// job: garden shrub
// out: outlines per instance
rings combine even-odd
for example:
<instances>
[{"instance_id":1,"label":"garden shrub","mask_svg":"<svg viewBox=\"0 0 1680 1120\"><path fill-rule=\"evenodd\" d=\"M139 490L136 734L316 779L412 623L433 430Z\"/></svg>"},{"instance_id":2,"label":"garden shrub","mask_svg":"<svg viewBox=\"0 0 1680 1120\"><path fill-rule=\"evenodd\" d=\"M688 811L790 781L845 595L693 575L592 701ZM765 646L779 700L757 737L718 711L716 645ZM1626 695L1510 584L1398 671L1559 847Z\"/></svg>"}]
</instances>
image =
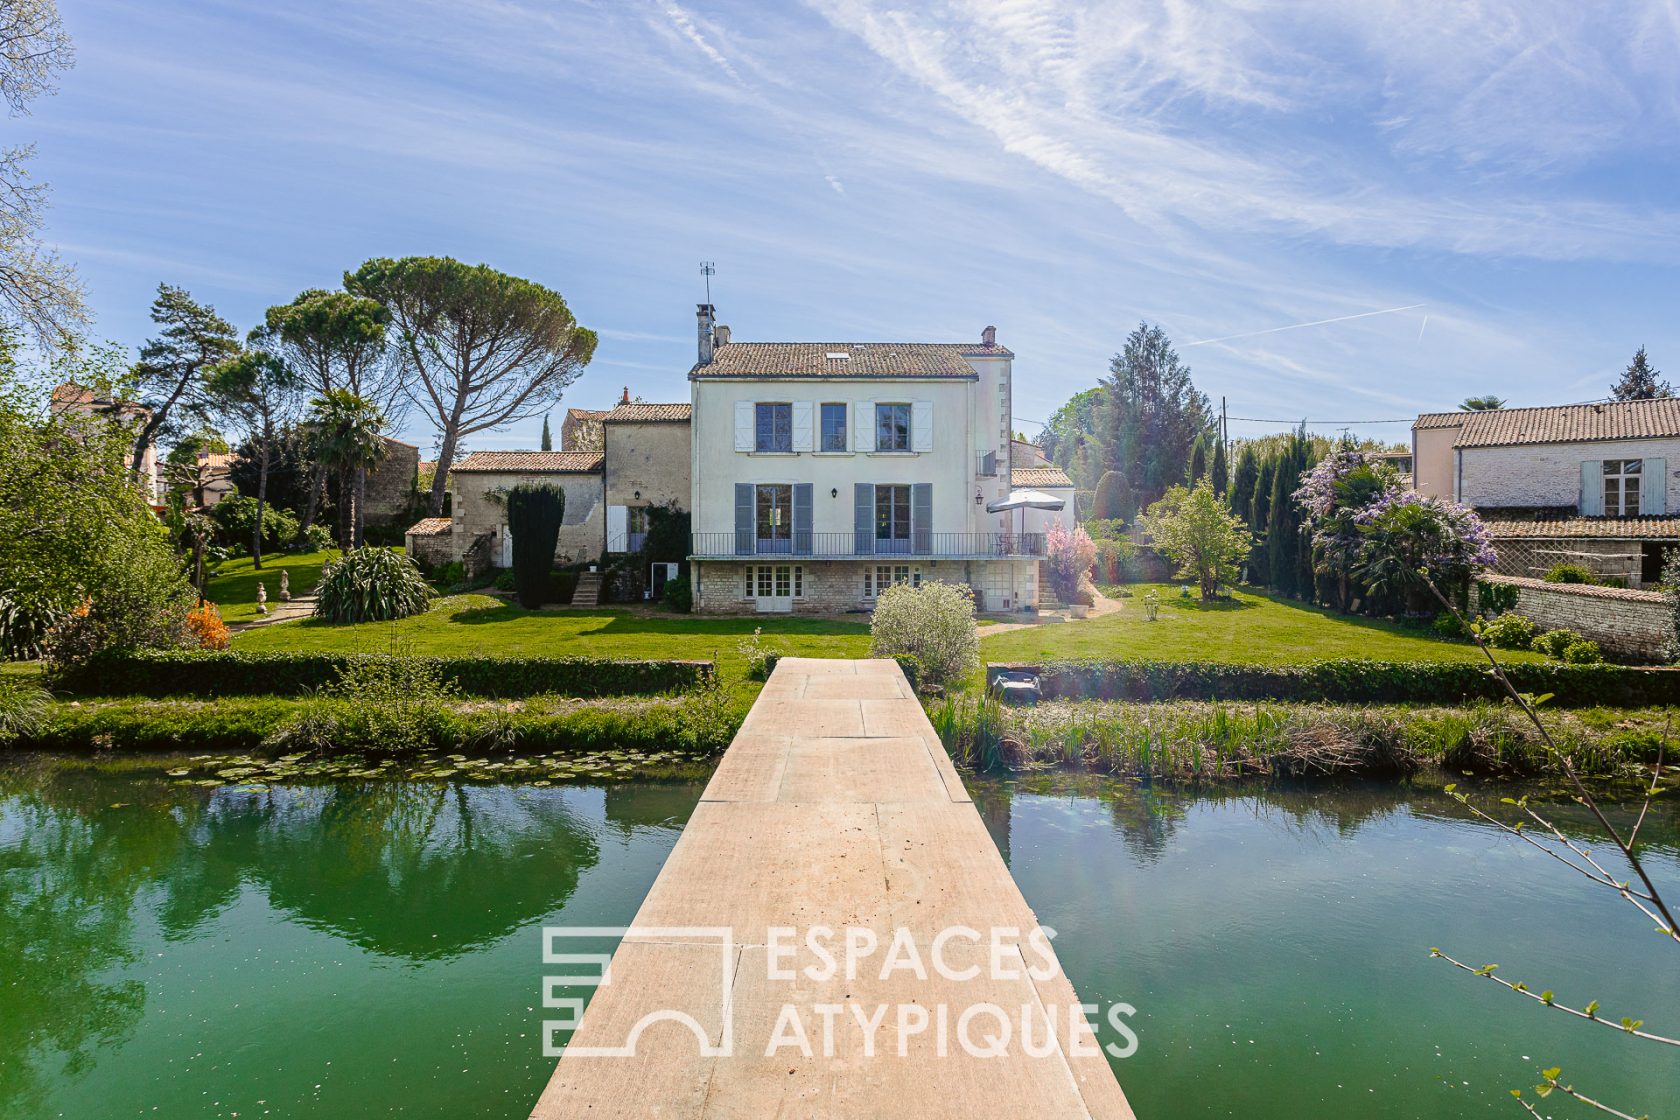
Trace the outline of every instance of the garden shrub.
<instances>
[{"instance_id":1,"label":"garden shrub","mask_svg":"<svg viewBox=\"0 0 1680 1120\"><path fill-rule=\"evenodd\" d=\"M179 648L187 640L186 617L196 599L182 572L180 561L172 554L145 547L125 548L126 563L115 558L96 593L74 608L49 631L43 651L50 673L62 673L108 651Z\"/></svg>"},{"instance_id":2,"label":"garden shrub","mask_svg":"<svg viewBox=\"0 0 1680 1120\"><path fill-rule=\"evenodd\" d=\"M780 655L778 651L764 642L761 627L755 627L751 636L740 639L737 643L737 652L747 662L746 675L749 680L762 681L768 680Z\"/></svg>"},{"instance_id":3,"label":"garden shrub","mask_svg":"<svg viewBox=\"0 0 1680 1120\"><path fill-rule=\"evenodd\" d=\"M895 584L879 596L871 623L871 656L882 657L914 657L922 684L942 688L958 683L979 666L979 645L975 627L973 592L968 586L931 581L916 587L906 584Z\"/></svg>"},{"instance_id":4,"label":"garden shrub","mask_svg":"<svg viewBox=\"0 0 1680 1120\"><path fill-rule=\"evenodd\" d=\"M1540 634L1533 639L1530 647L1533 651L1542 653L1552 658L1561 659L1569 645L1582 639L1580 635L1569 629L1553 629Z\"/></svg>"},{"instance_id":5,"label":"garden shrub","mask_svg":"<svg viewBox=\"0 0 1680 1120\"><path fill-rule=\"evenodd\" d=\"M1480 580L1477 584L1478 609L1485 615L1492 616L1502 614L1515 608L1520 598L1520 589L1512 584Z\"/></svg>"},{"instance_id":6,"label":"garden shrub","mask_svg":"<svg viewBox=\"0 0 1680 1120\"><path fill-rule=\"evenodd\" d=\"M1591 584L1596 583L1594 573L1583 565L1572 563L1556 564L1543 575L1544 582L1571 584Z\"/></svg>"},{"instance_id":7,"label":"garden shrub","mask_svg":"<svg viewBox=\"0 0 1680 1120\"><path fill-rule=\"evenodd\" d=\"M257 502L256 498L235 494L224 498L211 507L209 515L216 527L216 540L221 545L250 549L256 524ZM291 511L277 507L271 503L264 503L263 514L263 547L277 549L290 542L296 537L299 527L298 519Z\"/></svg>"},{"instance_id":8,"label":"garden shrub","mask_svg":"<svg viewBox=\"0 0 1680 1120\"><path fill-rule=\"evenodd\" d=\"M1479 634L1487 645L1502 649L1530 649L1538 627L1527 617L1514 613L1506 613L1484 621L1479 624Z\"/></svg>"},{"instance_id":9,"label":"garden shrub","mask_svg":"<svg viewBox=\"0 0 1680 1120\"><path fill-rule=\"evenodd\" d=\"M1459 617L1449 612L1443 612L1435 617L1430 624L1431 629L1440 637L1457 640L1467 639L1470 635L1463 622Z\"/></svg>"},{"instance_id":10,"label":"garden shrub","mask_svg":"<svg viewBox=\"0 0 1680 1120\"><path fill-rule=\"evenodd\" d=\"M432 592L414 561L398 551L381 547L364 547L350 552L324 566L317 590L316 616L342 623L395 620L421 613L427 609Z\"/></svg>"},{"instance_id":11,"label":"garden shrub","mask_svg":"<svg viewBox=\"0 0 1680 1120\"><path fill-rule=\"evenodd\" d=\"M516 584L515 576L511 569L502 569L496 576L493 582L494 589L503 592L511 592L515 590Z\"/></svg>"},{"instance_id":12,"label":"garden shrub","mask_svg":"<svg viewBox=\"0 0 1680 1120\"><path fill-rule=\"evenodd\" d=\"M61 616L46 603L30 600L18 592L0 590L0 660L33 660L42 657L48 635Z\"/></svg>"},{"instance_id":13,"label":"garden shrub","mask_svg":"<svg viewBox=\"0 0 1680 1120\"><path fill-rule=\"evenodd\" d=\"M334 547L334 538L330 529L324 525L314 524L299 535L293 543L293 547L299 551L309 553L324 551Z\"/></svg>"},{"instance_id":14,"label":"garden shrub","mask_svg":"<svg viewBox=\"0 0 1680 1120\"><path fill-rule=\"evenodd\" d=\"M693 604L691 583L685 576L666 580L662 595L663 604L669 609L679 613L691 613Z\"/></svg>"},{"instance_id":15,"label":"garden shrub","mask_svg":"<svg viewBox=\"0 0 1680 1120\"><path fill-rule=\"evenodd\" d=\"M1290 666L1138 661L1045 663L1039 670L1040 693L1047 699L1167 700L1171 699L1280 700L1362 703L1450 703L1478 699L1500 700L1506 694L1483 665L1473 662L1387 662L1344 658ZM1515 687L1526 693L1553 695L1548 706L1659 706L1680 702L1680 674L1668 670L1607 665L1518 662L1503 667Z\"/></svg>"},{"instance_id":16,"label":"garden shrub","mask_svg":"<svg viewBox=\"0 0 1680 1120\"><path fill-rule=\"evenodd\" d=\"M229 631L214 603L202 602L187 614L187 632L199 649L214 651L225 650L229 648Z\"/></svg>"},{"instance_id":17,"label":"garden shrub","mask_svg":"<svg viewBox=\"0 0 1680 1120\"><path fill-rule=\"evenodd\" d=\"M464 563L458 560L447 562L436 567L431 574L431 581L440 589L445 591L466 583L466 571Z\"/></svg>"},{"instance_id":18,"label":"garden shrub","mask_svg":"<svg viewBox=\"0 0 1680 1120\"><path fill-rule=\"evenodd\" d=\"M414 657L382 655L353 659L341 668L338 679L315 695L276 736L277 745L296 750L344 750L392 753L409 753L448 743L449 702L457 695L434 662Z\"/></svg>"},{"instance_id":19,"label":"garden shrub","mask_svg":"<svg viewBox=\"0 0 1680 1120\"><path fill-rule=\"evenodd\" d=\"M383 655L233 651L215 652L181 651L145 651L103 655L62 675L55 683L80 695L192 696L207 697L272 694L289 697L328 687L339 678L348 664ZM421 657L409 658L432 665L451 688L465 696L517 698L545 694L584 697L651 695L692 690L714 673L709 661L521 657Z\"/></svg>"},{"instance_id":20,"label":"garden shrub","mask_svg":"<svg viewBox=\"0 0 1680 1120\"><path fill-rule=\"evenodd\" d=\"M1564 647L1562 661L1571 664L1598 664L1604 660L1597 642L1583 638L1579 638Z\"/></svg>"}]
</instances>

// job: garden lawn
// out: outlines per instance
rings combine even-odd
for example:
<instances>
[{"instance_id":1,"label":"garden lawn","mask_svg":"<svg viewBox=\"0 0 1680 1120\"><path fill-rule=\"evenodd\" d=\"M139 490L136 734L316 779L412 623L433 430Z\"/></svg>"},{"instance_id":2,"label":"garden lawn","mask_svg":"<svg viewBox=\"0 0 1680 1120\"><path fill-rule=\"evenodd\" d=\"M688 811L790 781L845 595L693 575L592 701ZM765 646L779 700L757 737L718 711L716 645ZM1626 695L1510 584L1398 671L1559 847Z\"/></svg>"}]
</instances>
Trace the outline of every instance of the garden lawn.
<instances>
[{"instance_id":1,"label":"garden lawn","mask_svg":"<svg viewBox=\"0 0 1680 1120\"><path fill-rule=\"evenodd\" d=\"M1133 597L1118 599L1120 611L1099 618L1016 630L981 638L981 657L988 662L1042 662L1052 660L1135 660L1215 662L1280 665L1346 658L1392 661L1451 661L1483 659L1475 645L1436 638L1432 634L1385 621L1337 614L1328 610L1251 591L1236 592L1231 600L1204 604L1197 599L1180 599L1178 585L1129 585ZM1142 598L1153 587L1162 599L1157 621L1148 622ZM1503 660L1544 661L1543 655L1527 651L1498 651ZM1112 598L1115 587L1103 589Z\"/></svg>"},{"instance_id":2,"label":"garden lawn","mask_svg":"<svg viewBox=\"0 0 1680 1120\"><path fill-rule=\"evenodd\" d=\"M278 605L280 570L288 570L290 592L294 597L307 594L314 589L324 564L339 557L339 550L333 549L312 553L268 553L264 555L262 571L254 570L249 555L224 562L208 583L205 597L217 606L225 622L251 621L257 618L256 603L257 585L259 581L266 585L270 612Z\"/></svg>"},{"instance_id":3,"label":"garden lawn","mask_svg":"<svg viewBox=\"0 0 1680 1120\"><path fill-rule=\"evenodd\" d=\"M824 657L866 657L870 642L869 623L787 617L654 616L623 610L530 611L487 595L467 594L438 599L427 613L391 623L339 624L313 619L258 628L234 636L235 651L387 652L457 656L584 656L626 659L714 659L726 676L740 677L746 662L736 646L761 628L764 646L785 655Z\"/></svg>"}]
</instances>

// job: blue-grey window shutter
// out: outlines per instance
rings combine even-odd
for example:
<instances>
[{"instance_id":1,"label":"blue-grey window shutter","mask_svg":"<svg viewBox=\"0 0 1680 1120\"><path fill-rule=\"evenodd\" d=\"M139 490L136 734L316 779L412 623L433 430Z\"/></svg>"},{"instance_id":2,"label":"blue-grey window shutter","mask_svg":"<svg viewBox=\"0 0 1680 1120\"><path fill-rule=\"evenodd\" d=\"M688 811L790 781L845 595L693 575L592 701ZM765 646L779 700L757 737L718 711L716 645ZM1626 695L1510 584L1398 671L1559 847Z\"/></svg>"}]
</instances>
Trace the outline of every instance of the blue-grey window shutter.
<instances>
[{"instance_id":1,"label":"blue-grey window shutter","mask_svg":"<svg viewBox=\"0 0 1680 1120\"><path fill-rule=\"evenodd\" d=\"M792 491L793 537L793 550L795 554L808 556L812 554L813 485L809 483L794 484Z\"/></svg>"},{"instance_id":2,"label":"blue-grey window shutter","mask_svg":"<svg viewBox=\"0 0 1680 1120\"><path fill-rule=\"evenodd\" d=\"M930 483L915 483L911 489L911 518L913 553L920 555L932 554L932 504Z\"/></svg>"},{"instance_id":3,"label":"blue-grey window shutter","mask_svg":"<svg viewBox=\"0 0 1680 1120\"><path fill-rule=\"evenodd\" d=\"M1602 461L1582 461L1581 466L1581 481L1578 508L1580 516L1602 516L1604 512L1604 491Z\"/></svg>"},{"instance_id":4,"label":"blue-grey window shutter","mask_svg":"<svg viewBox=\"0 0 1680 1120\"><path fill-rule=\"evenodd\" d=\"M874 551L874 508L875 502L874 485L867 483L856 483L854 489L855 500L854 507L854 550L857 555L871 555Z\"/></svg>"},{"instance_id":5,"label":"blue-grey window shutter","mask_svg":"<svg viewBox=\"0 0 1680 1120\"><path fill-rule=\"evenodd\" d=\"M1666 515L1666 491L1667 481L1666 458L1645 458L1642 464L1640 490L1640 512L1642 516Z\"/></svg>"},{"instance_id":6,"label":"blue-grey window shutter","mask_svg":"<svg viewBox=\"0 0 1680 1120\"><path fill-rule=\"evenodd\" d=\"M754 502L755 496L753 483L736 483L735 488L735 551L737 555L751 555L755 552L754 529L755 506Z\"/></svg>"}]
</instances>

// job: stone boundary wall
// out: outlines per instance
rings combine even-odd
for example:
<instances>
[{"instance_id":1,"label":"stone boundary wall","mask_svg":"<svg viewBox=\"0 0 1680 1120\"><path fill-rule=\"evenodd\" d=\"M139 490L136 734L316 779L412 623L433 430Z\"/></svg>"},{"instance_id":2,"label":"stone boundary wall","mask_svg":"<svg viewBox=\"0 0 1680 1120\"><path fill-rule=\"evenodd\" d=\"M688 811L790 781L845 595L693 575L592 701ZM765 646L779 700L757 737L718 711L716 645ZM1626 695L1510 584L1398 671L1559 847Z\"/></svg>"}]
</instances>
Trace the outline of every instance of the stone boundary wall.
<instances>
[{"instance_id":1,"label":"stone boundary wall","mask_svg":"<svg viewBox=\"0 0 1680 1120\"><path fill-rule=\"evenodd\" d=\"M1673 607L1664 593L1589 585L1552 583L1530 578L1490 575L1483 577L1487 582L1517 587L1519 600L1513 610L1531 619L1541 630L1570 629L1596 642L1608 656L1658 663L1667 660L1674 637Z\"/></svg>"}]
</instances>

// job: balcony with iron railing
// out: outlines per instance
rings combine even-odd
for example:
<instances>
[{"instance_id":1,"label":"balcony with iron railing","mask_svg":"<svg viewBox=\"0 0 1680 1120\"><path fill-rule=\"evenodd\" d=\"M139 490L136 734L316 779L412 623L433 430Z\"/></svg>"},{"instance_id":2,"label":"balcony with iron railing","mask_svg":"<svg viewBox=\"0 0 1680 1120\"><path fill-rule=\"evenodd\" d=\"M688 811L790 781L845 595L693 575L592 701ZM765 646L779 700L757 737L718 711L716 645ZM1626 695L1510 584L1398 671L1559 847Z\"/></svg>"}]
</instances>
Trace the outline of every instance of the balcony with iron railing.
<instances>
[{"instance_id":1,"label":"balcony with iron railing","mask_svg":"<svg viewBox=\"0 0 1680 1120\"><path fill-rule=\"evenodd\" d=\"M1045 535L1041 533L1010 533L988 532L946 533L913 530L908 537L880 538L869 532L791 532L772 537L758 537L752 529L738 532L708 532L691 534L691 560L725 560L765 557L788 557L813 560L866 559L881 557L904 557L934 559L1039 559L1045 556Z\"/></svg>"}]
</instances>

